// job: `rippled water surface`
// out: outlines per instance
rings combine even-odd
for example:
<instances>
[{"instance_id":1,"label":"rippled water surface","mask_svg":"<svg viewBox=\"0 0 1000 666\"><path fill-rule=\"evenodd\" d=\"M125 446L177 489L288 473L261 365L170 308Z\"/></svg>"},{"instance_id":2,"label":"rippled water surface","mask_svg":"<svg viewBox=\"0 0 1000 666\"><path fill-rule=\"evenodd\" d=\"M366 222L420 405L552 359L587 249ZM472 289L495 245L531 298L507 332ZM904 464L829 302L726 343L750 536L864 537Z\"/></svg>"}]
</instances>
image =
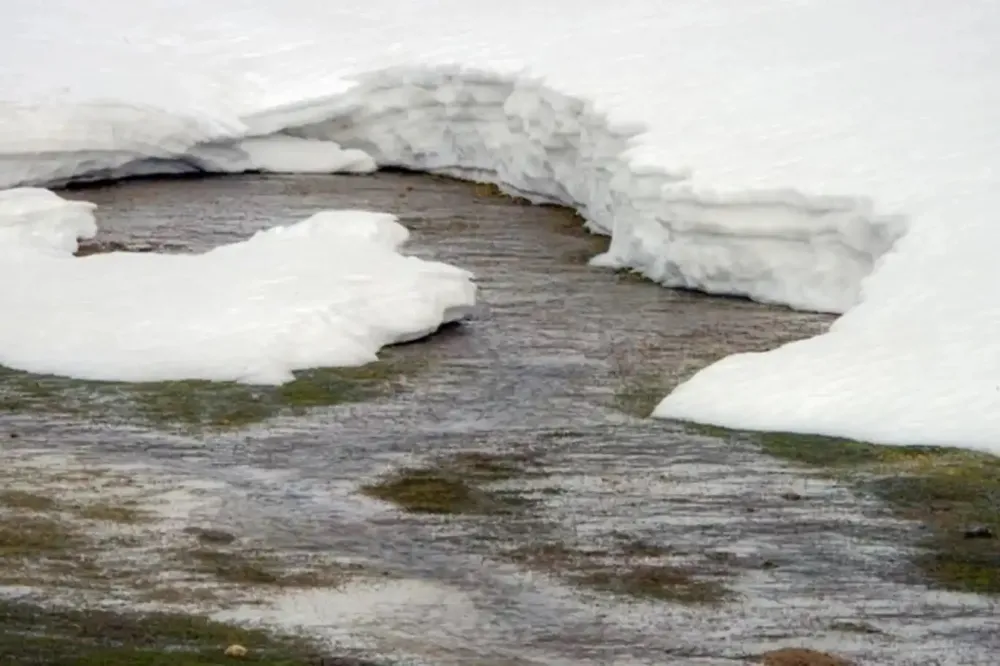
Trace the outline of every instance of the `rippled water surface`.
<instances>
[{"instance_id":1,"label":"rippled water surface","mask_svg":"<svg viewBox=\"0 0 1000 666\"><path fill-rule=\"evenodd\" d=\"M580 221L564 210L520 205L469 184L419 175L385 173L372 177L259 177L133 181L71 193L100 204L101 241L156 245L170 251L199 251L328 208L366 208L397 213L413 233L411 252L470 268L479 278L481 306L471 321L393 353L423 361L408 390L389 398L278 419L238 432L180 435L21 413L1 416L0 424L21 434L4 447L73 451L96 460L137 461L181 478L211 480L212 501L197 519L234 530L271 547L329 551L357 557L393 574L391 583L281 597L272 612L257 607L235 613L300 623L373 653L413 658L428 664L735 664L751 654L783 645L802 645L851 655L878 664L991 664L1000 645L991 605L972 596L932 593L906 582L902 551L914 542L916 528L892 520L880 507L824 480L763 456L751 445L629 415L619 408L649 376L683 375L728 352L769 347L824 330L828 317L675 291L585 266L602 241L579 231ZM537 502L513 515L446 518L404 514L355 492L387 470L452 451L528 451L539 454L547 475L512 479L507 485ZM672 603L636 601L575 587L561 578L529 573L508 556L511 551L553 542L593 548L637 540L706 571L723 570L730 600L707 608ZM869 623L879 632L844 632L842 623Z\"/></svg>"}]
</instances>

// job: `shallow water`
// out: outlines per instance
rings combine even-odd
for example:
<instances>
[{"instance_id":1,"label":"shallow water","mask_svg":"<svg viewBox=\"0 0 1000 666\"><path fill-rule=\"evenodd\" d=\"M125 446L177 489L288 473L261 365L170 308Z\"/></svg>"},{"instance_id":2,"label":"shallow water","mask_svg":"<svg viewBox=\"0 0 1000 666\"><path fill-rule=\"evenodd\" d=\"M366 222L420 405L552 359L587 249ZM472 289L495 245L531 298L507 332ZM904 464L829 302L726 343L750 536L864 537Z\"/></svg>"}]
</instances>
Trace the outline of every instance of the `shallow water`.
<instances>
[{"instance_id":1,"label":"shallow water","mask_svg":"<svg viewBox=\"0 0 1000 666\"><path fill-rule=\"evenodd\" d=\"M238 433L185 436L24 414L0 415L0 428L15 429L22 435L3 446L71 450L99 460L136 461L161 467L164 474L216 481L211 511L197 518L272 546L329 551L363 558L397 574L400 580L336 593L292 596L278 601L272 616L282 622L301 622L344 644L429 664L735 664L750 654L791 644L826 649L878 664L993 664L1000 642L993 605L973 596L932 592L910 583L902 551L918 537L917 527L892 520L882 508L836 485L762 456L751 444L719 439L681 426L631 417L615 407L623 388L651 372L681 376L728 352L764 348L822 331L829 317L668 290L584 265L601 241L578 231L579 221L563 210L520 205L466 183L410 174L383 173L373 177L256 177L134 181L72 192L71 196L98 202L102 241L160 245L171 251L202 250L328 208L365 208L396 213L413 232L412 252L469 268L479 277L481 305L471 321L396 352L428 360L411 390L390 399L314 411L305 417L278 419ZM668 604L636 603L584 591L516 568L501 553L545 540L592 546L639 537L701 567L724 562L735 600L706 610ZM541 452L550 477L511 482L538 491L539 504L522 516L454 520L403 515L355 492L386 469L448 451L527 449ZM849 633L833 628L836 621L867 622L882 633ZM253 607L235 615L258 618L267 612ZM795 502L781 497L790 490L802 496Z\"/></svg>"}]
</instances>

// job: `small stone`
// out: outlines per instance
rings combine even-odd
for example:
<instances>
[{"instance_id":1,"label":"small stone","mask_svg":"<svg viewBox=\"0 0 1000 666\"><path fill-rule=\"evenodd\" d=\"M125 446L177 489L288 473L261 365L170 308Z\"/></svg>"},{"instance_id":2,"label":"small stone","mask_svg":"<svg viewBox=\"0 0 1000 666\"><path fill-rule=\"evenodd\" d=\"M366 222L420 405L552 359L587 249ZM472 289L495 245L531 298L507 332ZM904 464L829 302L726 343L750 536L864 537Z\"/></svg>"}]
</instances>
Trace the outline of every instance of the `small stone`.
<instances>
[{"instance_id":1,"label":"small stone","mask_svg":"<svg viewBox=\"0 0 1000 666\"><path fill-rule=\"evenodd\" d=\"M969 539L986 539L995 538L996 534L989 527L978 525L966 529L964 533L964 538Z\"/></svg>"},{"instance_id":2,"label":"small stone","mask_svg":"<svg viewBox=\"0 0 1000 666\"><path fill-rule=\"evenodd\" d=\"M15 439L19 437L19 434L15 432L11 432L9 435L9 436L11 439Z\"/></svg>"},{"instance_id":3,"label":"small stone","mask_svg":"<svg viewBox=\"0 0 1000 666\"><path fill-rule=\"evenodd\" d=\"M234 644L227 647L224 653L226 657L241 658L247 655L248 651L246 647L236 644Z\"/></svg>"},{"instance_id":4,"label":"small stone","mask_svg":"<svg viewBox=\"0 0 1000 666\"><path fill-rule=\"evenodd\" d=\"M204 543L217 544L223 545L232 543L236 540L236 536L223 530L210 528L188 527L183 532L194 536Z\"/></svg>"},{"instance_id":5,"label":"small stone","mask_svg":"<svg viewBox=\"0 0 1000 666\"><path fill-rule=\"evenodd\" d=\"M764 560L761 564L761 569L766 570L771 570L777 568L778 564L771 560Z\"/></svg>"},{"instance_id":6,"label":"small stone","mask_svg":"<svg viewBox=\"0 0 1000 666\"><path fill-rule=\"evenodd\" d=\"M786 500L791 501L797 501L802 499L801 495L795 492L790 491L782 494L781 497Z\"/></svg>"},{"instance_id":7,"label":"small stone","mask_svg":"<svg viewBox=\"0 0 1000 666\"><path fill-rule=\"evenodd\" d=\"M745 507L745 512L748 513L752 513L756 512L756 509L753 507L747 506L749 507Z\"/></svg>"}]
</instances>

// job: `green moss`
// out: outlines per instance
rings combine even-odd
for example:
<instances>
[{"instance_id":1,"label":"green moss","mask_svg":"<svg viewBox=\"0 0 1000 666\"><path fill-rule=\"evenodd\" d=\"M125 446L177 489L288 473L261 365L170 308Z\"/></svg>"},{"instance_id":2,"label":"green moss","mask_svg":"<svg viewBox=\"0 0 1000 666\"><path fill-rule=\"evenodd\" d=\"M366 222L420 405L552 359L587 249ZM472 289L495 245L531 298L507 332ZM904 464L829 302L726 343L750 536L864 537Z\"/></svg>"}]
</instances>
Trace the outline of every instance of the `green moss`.
<instances>
[{"instance_id":1,"label":"green moss","mask_svg":"<svg viewBox=\"0 0 1000 666\"><path fill-rule=\"evenodd\" d=\"M710 605L720 603L730 598L732 592L719 580L720 574L716 569L700 571L694 567L684 568L665 563L638 561L643 558L659 557L667 553L668 549L643 542L630 540L609 549L585 549L572 547L560 542L543 542L518 548L507 553L510 559L528 568L558 576L566 581L588 589L641 600L659 601L692 605Z\"/></svg>"},{"instance_id":2,"label":"green moss","mask_svg":"<svg viewBox=\"0 0 1000 666\"><path fill-rule=\"evenodd\" d=\"M19 602L0 600L0 662L6 666L214 666L232 663L236 660L224 655L225 648L234 643L248 648L248 655L239 661L270 666L311 666L319 662L320 655L315 647L300 639L277 636L189 616L166 614L132 615L104 611L54 610Z\"/></svg>"},{"instance_id":3,"label":"green moss","mask_svg":"<svg viewBox=\"0 0 1000 666\"><path fill-rule=\"evenodd\" d=\"M699 579L692 570L666 565L644 565L619 568L605 568L582 574L578 579L581 584L598 590L642 600L653 600L687 604L708 605L720 603L729 597L729 593L725 586L713 580Z\"/></svg>"},{"instance_id":4,"label":"green moss","mask_svg":"<svg viewBox=\"0 0 1000 666\"><path fill-rule=\"evenodd\" d=\"M830 630L846 633L874 635L872 634L882 634L883 632L867 622L849 621L836 621L830 624Z\"/></svg>"},{"instance_id":5,"label":"green moss","mask_svg":"<svg viewBox=\"0 0 1000 666\"><path fill-rule=\"evenodd\" d=\"M88 504L72 506L72 513L81 519L88 520L133 525L148 521L150 517L147 512L128 502L119 503L103 502Z\"/></svg>"},{"instance_id":6,"label":"green moss","mask_svg":"<svg viewBox=\"0 0 1000 666\"><path fill-rule=\"evenodd\" d=\"M893 464L922 458L929 455L934 456L941 455L949 450L936 447L891 447L866 443L845 439L814 435L790 433L762 433L756 436L763 450L768 454L788 460L809 465L830 468L854 468L879 464Z\"/></svg>"},{"instance_id":7,"label":"green moss","mask_svg":"<svg viewBox=\"0 0 1000 666\"><path fill-rule=\"evenodd\" d=\"M164 428L239 428L285 414L298 414L312 408L367 401L392 394L402 389L406 378L422 370L423 363L404 354L387 352L381 361L357 368L330 368L297 372L295 381L279 386L253 386L231 382L185 381L141 383L101 382L81 381L58 377L42 377L0 368L0 410L67 414L81 418L119 423L133 423Z\"/></svg>"},{"instance_id":8,"label":"green moss","mask_svg":"<svg viewBox=\"0 0 1000 666\"><path fill-rule=\"evenodd\" d=\"M668 547L649 542L641 539L628 538L618 545L621 553L626 557L635 557L639 558L648 557L660 557L665 556L671 553L671 549Z\"/></svg>"},{"instance_id":9,"label":"green moss","mask_svg":"<svg viewBox=\"0 0 1000 666\"><path fill-rule=\"evenodd\" d=\"M409 513L442 514L498 514L511 513L532 503L519 492L488 489L489 484L520 478L536 477L546 475L535 455L522 453L491 453L467 451L436 459L423 467L398 470L361 489L361 493L370 497L391 503Z\"/></svg>"},{"instance_id":10,"label":"green moss","mask_svg":"<svg viewBox=\"0 0 1000 666\"><path fill-rule=\"evenodd\" d=\"M441 514L475 514L504 513L509 511L517 504L509 499L480 489L460 478L437 470L419 469L403 469L387 476L375 483L362 487L361 492L370 497L391 503L403 510L412 513Z\"/></svg>"},{"instance_id":11,"label":"green moss","mask_svg":"<svg viewBox=\"0 0 1000 666\"><path fill-rule=\"evenodd\" d=\"M0 505L13 509L21 509L39 512L53 510L56 506L56 502L53 498L35 493L17 490L8 490L4 491L0 491Z\"/></svg>"},{"instance_id":12,"label":"green moss","mask_svg":"<svg viewBox=\"0 0 1000 666\"><path fill-rule=\"evenodd\" d=\"M519 453L507 454L466 451L436 461L436 465L438 469L452 473L474 483L485 483L505 481L517 478L536 477L546 475L539 464L538 456L528 453Z\"/></svg>"},{"instance_id":13,"label":"green moss","mask_svg":"<svg viewBox=\"0 0 1000 666\"><path fill-rule=\"evenodd\" d=\"M651 280L635 269L625 268L618 268L614 272L617 282L632 284L650 284Z\"/></svg>"},{"instance_id":14,"label":"green moss","mask_svg":"<svg viewBox=\"0 0 1000 666\"><path fill-rule=\"evenodd\" d=\"M526 206L532 205L530 201L523 197L510 195L500 189L500 187L494 183L490 183L477 182L471 184L474 196L479 199L502 199L505 203ZM452 180L449 176L444 178Z\"/></svg>"},{"instance_id":15,"label":"green moss","mask_svg":"<svg viewBox=\"0 0 1000 666\"><path fill-rule=\"evenodd\" d=\"M684 425L689 432L703 436L721 439L726 439L735 434L734 431L719 427L705 424L685 423Z\"/></svg>"},{"instance_id":16,"label":"green moss","mask_svg":"<svg viewBox=\"0 0 1000 666\"><path fill-rule=\"evenodd\" d=\"M0 559L14 557L54 557L71 551L82 543L81 534L71 526L61 521L33 513L9 513L0 515Z\"/></svg>"},{"instance_id":17,"label":"green moss","mask_svg":"<svg viewBox=\"0 0 1000 666\"><path fill-rule=\"evenodd\" d=\"M233 534L224 530L209 528L189 527L184 530L185 533L196 537L201 544L218 545L225 545L230 544L236 541L237 537Z\"/></svg>"},{"instance_id":18,"label":"green moss","mask_svg":"<svg viewBox=\"0 0 1000 666\"><path fill-rule=\"evenodd\" d=\"M338 587L358 572L356 568L327 562L312 561L294 568L273 554L257 551L217 550L205 548L177 552L177 560L188 570L207 575L222 583L253 586L296 587Z\"/></svg>"},{"instance_id":19,"label":"green moss","mask_svg":"<svg viewBox=\"0 0 1000 666\"><path fill-rule=\"evenodd\" d=\"M920 522L930 528L913 563L925 578L946 589L986 594L1000 594L1000 550L996 544L1000 533L1000 458L982 453L946 447L908 447L880 445L822 436L785 433L737 433L722 431L723 435L744 437L758 442L765 453L790 461L814 467L883 500L899 517ZM979 538L971 532L976 527L987 538Z\"/></svg>"},{"instance_id":20,"label":"green moss","mask_svg":"<svg viewBox=\"0 0 1000 666\"><path fill-rule=\"evenodd\" d=\"M640 418L648 418L659 403L670 391L673 387L674 380L664 374L648 371L638 371L622 377L613 397L615 407L625 413Z\"/></svg>"},{"instance_id":21,"label":"green moss","mask_svg":"<svg viewBox=\"0 0 1000 666\"><path fill-rule=\"evenodd\" d=\"M82 504L62 504L56 498L38 493L18 490L0 491L0 506L11 509L51 514L65 512L79 519L130 524L135 524L148 520L148 514L138 508L131 502L101 502ZM20 520L12 514L5 520Z\"/></svg>"}]
</instances>

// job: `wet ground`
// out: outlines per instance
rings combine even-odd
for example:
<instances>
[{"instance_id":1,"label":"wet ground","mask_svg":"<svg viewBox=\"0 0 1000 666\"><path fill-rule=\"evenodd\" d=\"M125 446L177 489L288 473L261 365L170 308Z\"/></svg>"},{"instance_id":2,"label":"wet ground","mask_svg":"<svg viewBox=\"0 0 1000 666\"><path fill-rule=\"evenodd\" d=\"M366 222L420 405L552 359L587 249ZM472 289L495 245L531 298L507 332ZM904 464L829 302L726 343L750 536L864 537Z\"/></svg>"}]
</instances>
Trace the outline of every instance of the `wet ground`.
<instances>
[{"instance_id":1,"label":"wet ground","mask_svg":"<svg viewBox=\"0 0 1000 666\"><path fill-rule=\"evenodd\" d=\"M833 481L765 456L753 441L643 418L674 383L724 354L768 347L823 331L829 317L680 292L585 266L604 241L580 231L581 221L566 210L520 205L484 187L425 176L385 173L372 177L258 177L133 181L70 193L98 204L102 246L196 252L328 208L365 208L396 213L413 232L412 252L471 269L479 278L481 307L469 322L389 353L390 362L407 368L405 386L374 398L315 408L235 429L172 428L170 423L101 419L101 411L40 410L50 388L0 415L0 430L19 435L3 442L5 459L25 464L43 453L72 454L81 465L132 464L150 478L169 479L184 496L160 492L161 504L175 502L177 528L201 524L274 552L334 554L380 573L378 583L364 577L335 591L290 586L250 605L212 598L227 618L260 618L301 625L366 654L433 664L739 664L755 654L787 645L841 653L868 664L994 664L1000 641L993 603L975 595L931 591L914 579L907 554L921 536L920 525L898 521L884 506ZM453 492L454 504L441 506L415 490L410 505L386 490L386 479L409 482L422 473L432 498Z\"/></svg>"}]
</instances>

